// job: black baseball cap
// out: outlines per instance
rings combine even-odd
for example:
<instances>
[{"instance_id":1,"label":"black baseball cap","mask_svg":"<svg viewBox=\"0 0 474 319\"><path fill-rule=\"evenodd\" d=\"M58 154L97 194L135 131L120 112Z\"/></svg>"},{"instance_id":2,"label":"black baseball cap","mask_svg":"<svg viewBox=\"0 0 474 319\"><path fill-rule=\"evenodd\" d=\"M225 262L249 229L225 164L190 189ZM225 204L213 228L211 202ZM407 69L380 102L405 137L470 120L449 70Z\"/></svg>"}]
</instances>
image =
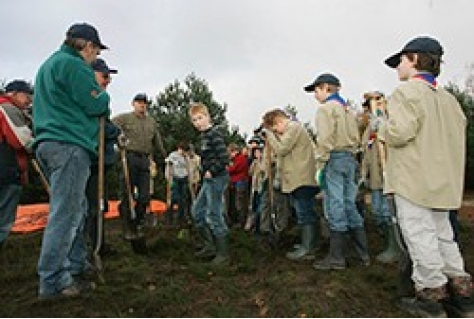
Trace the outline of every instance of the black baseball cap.
<instances>
[{"instance_id":1,"label":"black baseball cap","mask_svg":"<svg viewBox=\"0 0 474 319\"><path fill-rule=\"evenodd\" d=\"M77 38L84 39L93 43L98 46L102 49L108 49L108 47L101 42L97 31L94 27L86 23L79 23L72 25L67 32L66 35L73 38Z\"/></svg>"},{"instance_id":2,"label":"black baseball cap","mask_svg":"<svg viewBox=\"0 0 474 319\"><path fill-rule=\"evenodd\" d=\"M151 102L148 99L147 95L144 93L138 93L138 95L137 93L133 99L134 103L135 101L139 101L146 102L148 104Z\"/></svg>"},{"instance_id":3,"label":"black baseball cap","mask_svg":"<svg viewBox=\"0 0 474 319\"><path fill-rule=\"evenodd\" d=\"M435 39L427 36L418 37L413 39L406 44L401 51L391 56L384 61L386 65L392 68L396 68L400 63L402 54L407 53L428 53L440 56L442 56L444 52L442 47L440 43Z\"/></svg>"},{"instance_id":4,"label":"black baseball cap","mask_svg":"<svg viewBox=\"0 0 474 319\"><path fill-rule=\"evenodd\" d=\"M317 86L324 83L330 84L339 87L341 86L339 79L335 76L329 73L324 73L320 75L314 80L314 82L304 87L304 91L309 92L313 92L316 86Z\"/></svg>"},{"instance_id":5,"label":"black baseball cap","mask_svg":"<svg viewBox=\"0 0 474 319\"><path fill-rule=\"evenodd\" d=\"M116 74L119 72L115 69L110 69L104 60L100 58L97 58L92 64L92 66L93 70L97 72L101 72L105 74Z\"/></svg>"},{"instance_id":6,"label":"black baseball cap","mask_svg":"<svg viewBox=\"0 0 474 319\"><path fill-rule=\"evenodd\" d=\"M26 93L32 95L33 93L33 87L27 82L23 80L14 80L10 82L5 86L5 92L21 92Z\"/></svg>"}]
</instances>

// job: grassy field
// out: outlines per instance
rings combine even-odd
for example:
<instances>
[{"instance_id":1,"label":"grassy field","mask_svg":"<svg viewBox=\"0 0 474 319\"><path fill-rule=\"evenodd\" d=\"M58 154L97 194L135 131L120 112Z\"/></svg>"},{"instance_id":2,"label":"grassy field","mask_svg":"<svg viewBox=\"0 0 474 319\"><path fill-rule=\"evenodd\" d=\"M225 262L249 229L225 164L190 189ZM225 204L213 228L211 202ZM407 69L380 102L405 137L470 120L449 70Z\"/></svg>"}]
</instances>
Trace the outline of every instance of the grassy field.
<instances>
[{"instance_id":1,"label":"grassy field","mask_svg":"<svg viewBox=\"0 0 474 319\"><path fill-rule=\"evenodd\" d=\"M120 253L103 259L105 283L97 282L97 288L89 294L75 299L43 302L37 301L38 278L36 268L42 232L26 235L11 235L1 256L0 289L0 317L7 317L405 317L409 315L396 305L397 265L384 265L374 262L368 267L359 266L356 259L349 259L350 264L348 270L326 272L313 270L311 261L291 262L283 256L296 240L297 229L290 229L281 250L274 252L264 245L260 245L254 236L241 230L231 230L231 244L232 264L227 268L214 268L193 257L195 236L192 232L180 239L176 230L163 230L159 225L147 231L149 250L148 256L137 255L132 252L129 243L121 239L119 220L106 220L106 240ZM471 241L473 226L465 220L462 224L461 238L467 270L474 271L474 248ZM373 225L369 221L366 225L372 257L381 250L381 243ZM323 258L326 252L325 248L318 253L317 258Z\"/></svg>"}]
</instances>

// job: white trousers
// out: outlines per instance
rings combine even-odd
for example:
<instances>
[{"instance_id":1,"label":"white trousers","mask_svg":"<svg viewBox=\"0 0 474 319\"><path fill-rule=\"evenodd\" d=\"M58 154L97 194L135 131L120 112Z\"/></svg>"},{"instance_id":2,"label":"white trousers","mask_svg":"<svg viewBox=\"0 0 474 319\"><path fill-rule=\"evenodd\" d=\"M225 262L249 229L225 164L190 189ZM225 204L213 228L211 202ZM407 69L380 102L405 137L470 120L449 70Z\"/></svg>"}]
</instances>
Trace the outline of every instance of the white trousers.
<instances>
[{"instance_id":1,"label":"white trousers","mask_svg":"<svg viewBox=\"0 0 474 319\"><path fill-rule=\"evenodd\" d=\"M417 292L426 288L436 288L442 286L447 283L448 278L469 276L464 269L464 262L457 244L454 240L453 230L449 220L449 211L435 210L417 205L403 197L395 195L395 201L397 209L397 216L404 240L413 263L413 271L412 276Z\"/></svg>"}]
</instances>

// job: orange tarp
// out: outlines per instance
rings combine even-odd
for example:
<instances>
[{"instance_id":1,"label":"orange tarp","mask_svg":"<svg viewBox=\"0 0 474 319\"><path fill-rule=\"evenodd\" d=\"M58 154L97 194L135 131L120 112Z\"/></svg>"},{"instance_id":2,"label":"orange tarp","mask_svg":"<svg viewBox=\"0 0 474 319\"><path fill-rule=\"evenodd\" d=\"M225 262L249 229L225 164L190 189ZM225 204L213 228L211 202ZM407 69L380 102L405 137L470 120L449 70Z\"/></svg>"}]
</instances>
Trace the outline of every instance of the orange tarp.
<instances>
[{"instance_id":1,"label":"orange tarp","mask_svg":"<svg viewBox=\"0 0 474 319\"><path fill-rule=\"evenodd\" d=\"M19 233L28 233L44 229L47 222L49 210L49 204L45 203L40 204L20 205L18 206L16 220L12 228L12 232ZM157 214L163 214L166 210L166 205L164 202L157 200L151 200L150 205L150 212ZM105 213L105 218L115 218L119 216L118 207L119 201L109 201L109 212Z\"/></svg>"}]
</instances>

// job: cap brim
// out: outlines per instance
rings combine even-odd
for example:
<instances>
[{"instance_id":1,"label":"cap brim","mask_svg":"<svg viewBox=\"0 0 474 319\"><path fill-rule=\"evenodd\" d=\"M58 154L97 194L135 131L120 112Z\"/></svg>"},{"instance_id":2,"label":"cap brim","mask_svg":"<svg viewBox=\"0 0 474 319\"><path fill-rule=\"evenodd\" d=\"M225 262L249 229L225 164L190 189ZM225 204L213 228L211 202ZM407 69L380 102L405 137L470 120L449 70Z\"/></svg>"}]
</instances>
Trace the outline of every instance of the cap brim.
<instances>
[{"instance_id":1,"label":"cap brim","mask_svg":"<svg viewBox=\"0 0 474 319\"><path fill-rule=\"evenodd\" d=\"M107 46L101 43L99 43L98 45L102 51L103 50L109 49Z\"/></svg>"},{"instance_id":2,"label":"cap brim","mask_svg":"<svg viewBox=\"0 0 474 319\"><path fill-rule=\"evenodd\" d=\"M395 68L400 64L402 52L399 52L391 56L384 61L386 65L392 68Z\"/></svg>"},{"instance_id":3,"label":"cap brim","mask_svg":"<svg viewBox=\"0 0 474 319\"><path fill-rule=\"evenodd\" d=\"M107 73L112 74L117 74L118 72L118 70L114 69L109 69L109 72Z\"/></svg>"},{"instance_id":4,"label":"cap brim","mask_svg":"<svg viewBox=\"0 0 474 319\"><path fill-rule=\"evenodd\" d=\"M313 84L308 85L304 87L304 91L307 92L314 92L316 86L317 85L313 83Z\"/></svg>"}]
</instances>

